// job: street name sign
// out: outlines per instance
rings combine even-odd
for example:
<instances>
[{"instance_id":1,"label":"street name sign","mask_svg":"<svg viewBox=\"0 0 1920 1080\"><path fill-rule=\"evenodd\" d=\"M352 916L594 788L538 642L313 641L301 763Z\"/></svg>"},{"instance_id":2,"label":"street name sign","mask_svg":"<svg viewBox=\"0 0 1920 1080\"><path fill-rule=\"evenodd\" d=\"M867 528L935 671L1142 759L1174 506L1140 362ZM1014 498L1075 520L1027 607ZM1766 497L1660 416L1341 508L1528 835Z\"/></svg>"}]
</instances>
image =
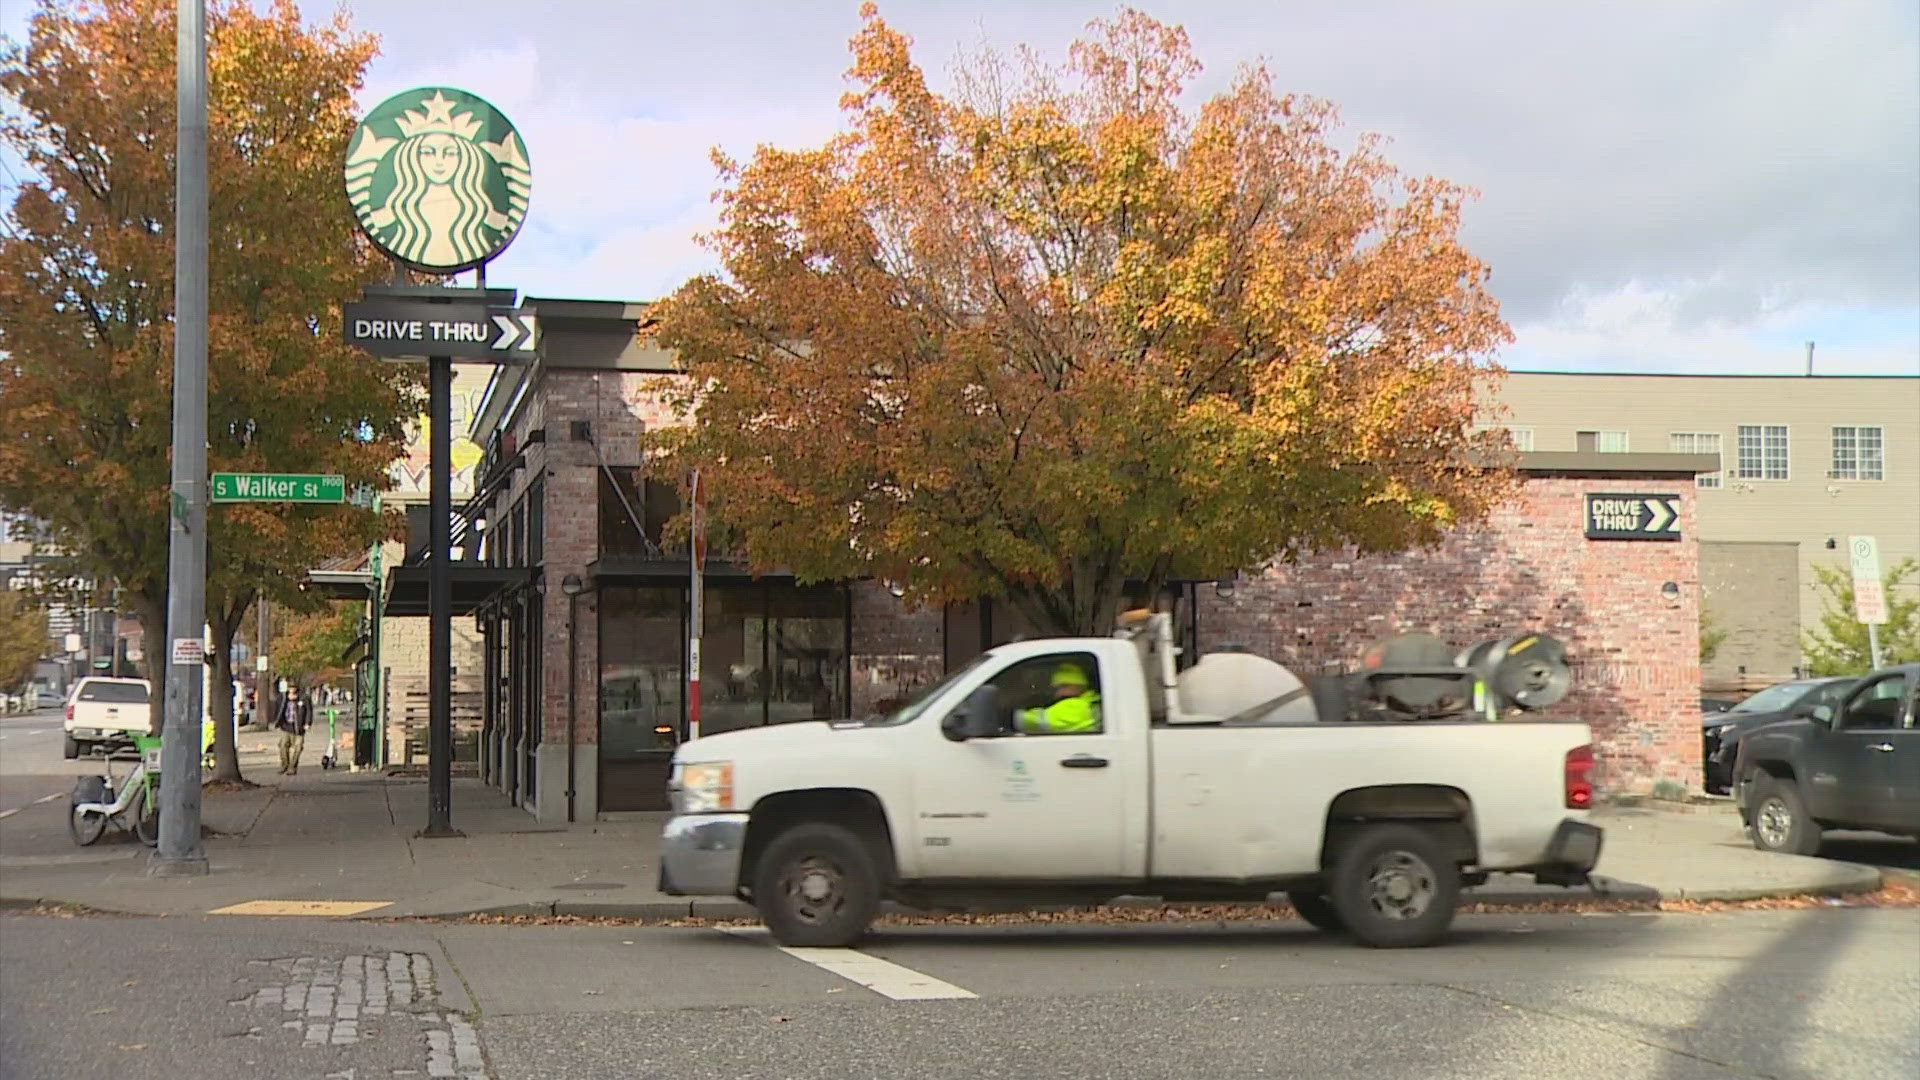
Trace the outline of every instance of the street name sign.
<instances>
[{"instance_id":1,"label":"street name sign","mask_svg":"<svg viewBox=\"0 0 1920 1080\"><path fill-rule=\"evenodd\" d=\"M435 356L504 362L525 362L537 358L540 334L537 317L531 311L475 304L396 300L376 300L346 303L343 307L343 340L384 358L422 360Z\"/></svg>"},{"instance_id":2,"label":"street name sign","mask_svg":"<svg viewBox=\"0 0 1920 1080\"><path fill-rule=\"evenodd\" d=\"M1680 540L1680 496L1675 494L1635 494L1606 492L1585 494L1585 535L1587 539Z\"/></svg>"},{"instance_id":3,"label":"street name sign","mask_svg":"<svg viewBox=\"0 0 1920 1080\"><path fill-rule=\"evenodd\" d=\"M342 503L346 500L345 476L334 474L263 474L213 473L211 479L211 501L217 503L264 501L303 503Z\"/></svg>"}]
</instances>

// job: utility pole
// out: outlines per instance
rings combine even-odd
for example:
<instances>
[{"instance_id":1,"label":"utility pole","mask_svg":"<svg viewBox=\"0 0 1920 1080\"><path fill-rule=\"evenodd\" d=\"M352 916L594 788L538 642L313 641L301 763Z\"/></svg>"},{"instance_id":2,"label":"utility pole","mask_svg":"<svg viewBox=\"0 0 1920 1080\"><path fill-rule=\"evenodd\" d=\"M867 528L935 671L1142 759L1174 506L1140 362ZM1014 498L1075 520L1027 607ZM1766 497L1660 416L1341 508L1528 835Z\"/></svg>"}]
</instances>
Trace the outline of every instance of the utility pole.
<instances>
[{"instance_id":1,"label":"utility pole","mask_svg":"<svg viewBox=\"0 0 1920 1080\"><path fill-rule=\"evenodd\" d=\"M263 588L256 603L257 611L254 724L258 726L268 726L268 718L271 714L271 697L269 672L270 602Z\"/></svg>"},{"instance_id":2,"label":"utility pole","mask_svg":"<svg viewBox=\"0 0 1920 1080\"><path fill-rule=\"evenodd\" d=\"M208 480L206 457L208 284L206 35L204 0L177 0L177 104L173 446L169 521L168 656L154 658L154 667L166 665L158 848L149 868L157 876L206 875L209 868L201 838L200 724L205 613L205 571Z\"/></svg>"}]
</instances>

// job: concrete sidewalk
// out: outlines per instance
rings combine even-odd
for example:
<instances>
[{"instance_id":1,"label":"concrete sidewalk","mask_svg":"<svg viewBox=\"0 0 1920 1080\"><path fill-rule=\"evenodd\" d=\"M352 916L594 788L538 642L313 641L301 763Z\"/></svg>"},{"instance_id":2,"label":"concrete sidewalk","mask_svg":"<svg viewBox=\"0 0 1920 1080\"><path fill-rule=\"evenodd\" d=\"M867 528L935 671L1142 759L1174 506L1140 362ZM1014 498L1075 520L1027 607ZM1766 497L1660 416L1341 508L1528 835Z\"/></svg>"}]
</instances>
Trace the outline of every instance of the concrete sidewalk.
<instances>
[{"instance_id":1,"label":"concrete sidewalk","mask_svg":"<svg viewBox=\"0 0 1920 1080\"><path fill-rule=\"evenodd\" d=\"M657 919L749 916L750 910L736 899L678 899L655 892L660 815L637 815L628 820L545 827L478 780L455 780L451 821L464 837L430 840L414 836L426 820L425 780L319 770L316 739L298 776L280 778L268 764L251 767L256 790L206 792L202 821L218 834L205 842L213 873L198 879L157 879L146 876L148 850L116 834L70 854L27 856L0 854L0 905L71 904L97 910L156 915L200 914L251 901L357 901L369 906L357 918L454 917L476 914L574 915ZM1681 809L1615 808L1594 815L1607 830L1603 856L1593 889L1546 888L1507 874L1468 894L1469 903L1528 904L1594 900L1734 900L1806 894L1834 895L1873 891L1882 885L1878 869L1847 863L1757 852L1746 840L1731 805Z\"/></svg>"}]
</instances>

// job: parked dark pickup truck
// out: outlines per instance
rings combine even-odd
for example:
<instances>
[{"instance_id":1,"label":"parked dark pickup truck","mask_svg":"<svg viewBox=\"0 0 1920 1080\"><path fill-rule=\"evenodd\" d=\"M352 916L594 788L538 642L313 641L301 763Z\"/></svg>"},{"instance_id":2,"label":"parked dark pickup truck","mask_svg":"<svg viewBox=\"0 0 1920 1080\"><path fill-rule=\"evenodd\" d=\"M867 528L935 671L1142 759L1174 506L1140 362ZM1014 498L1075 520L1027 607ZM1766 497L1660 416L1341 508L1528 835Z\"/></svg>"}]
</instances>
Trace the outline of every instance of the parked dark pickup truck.
<instances>
[{"instance_id":1,"label":"parked dark pickup truck","mask_svg":"<svg viewBox=\"0 0 1920 1080\"><path fill-rule=\"evenodd\" d=\"M1920 668L1920 663L1879 670L1864 678L1834 707L1819 705L1802 709L1791 718L1750 731L1740 742L1735 767L1739 809L1758 849L1809 855L1818 853L1823 829L1865 829L1920 838Z\"/></svg>"}]
</instances>

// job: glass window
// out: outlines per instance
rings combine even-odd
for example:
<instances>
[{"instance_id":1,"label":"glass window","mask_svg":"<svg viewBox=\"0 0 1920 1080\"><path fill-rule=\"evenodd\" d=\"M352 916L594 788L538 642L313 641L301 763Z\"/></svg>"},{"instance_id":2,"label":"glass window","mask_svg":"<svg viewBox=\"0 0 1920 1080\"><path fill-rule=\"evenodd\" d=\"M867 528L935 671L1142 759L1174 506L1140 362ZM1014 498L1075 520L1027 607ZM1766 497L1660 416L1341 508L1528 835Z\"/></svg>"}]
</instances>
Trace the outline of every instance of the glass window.
<instances>
[{"instance_id":1,"label":"glass window","mask_svg":"<svg viewBox=\"0 0 1920 1080\"><path fill-rule=\"evenodd\" d=\"M1788 428L1784 425L1739 425L1737 435L1737 454L1736 475L1742 479L1785 480L1789 478L1789 447Z\"/></svg>"},{"instance_id":2,"label":"glass window","mask_svg":"<svg viewBox=\"0 0 1920 1080\"><path fill-rule=\"evenodd\" d=\"M1899 726L1905 689L1905 674L1896 672L1875 679L1850 698L1844 720L1844 727L1848 729L1885 729Z\"/></svg>"},{"instance_id":3,"label":"glass window","mask_svg":"<svg viewBox=\"0 0 1920 1080\"><path fill-rule=\"evenodd\" d=\"M603 760L623 760L652 751L670 750L678 743L682 722L684 629L682 609L683 590L675 587L607 587L600 590L600 754Z\"/></svg>"},{"instance_id":4,"label":"glass window","mask_svg":"<svg viewBox=\"0 0 1920 1080\"><path fill-rule=\"evenodd\" d=\"M1513 448L1519 452L1531 452L1534 448L1534 429L1530 427L1508 427L1506 430L1512 442Z\"/></svg>"},{"instance_id":5,"label":"glass window","mask_svg":"<svg viewBox=\"0 0 1920 1080\"><path fill-rule=\"evenodd\" d=\"M90 681L83 683L77 700L110 703L148 703L149 691L146 685L138 683Z\"/></svg>"},{"instance_id":6,"label":"glass window","mask_svg":"<svg viewBox=\"0 0 1920 1080\"><path fill-rule=\"evenodd\" d=\"M1099 671L1095 657L1088 653L1061 653L1034 658L1012 666L990 680L997 690L1000 709L1010 714L1013 729L1023 735L1051 735L1100 734L1104 729L1101 708Z\"/></svg>"},{"instance_id":7,"label":"glass window","mask_svg":"<svg viewBox=\"0 0 1920 1080\"><path fill-rule=\"evenodd\" d=\"M767 722L775 723L846 718L849 714L849 667L847 651L847 594L843 588L828 586L768 586L765 623L767 699Z\"/></svg>"},{"instance_id":8,"label":"glass window","mask_svg":"<svg viewBox=\"0 0 1920 1080\"><path fill-rule=\"evenodd\" d=\"M1832 443L1832 461L1831 478L1849 480L1881 480L1884 476L1884 430L1878 426L1835 426L1831 429Z\"/></svg>"},{"instance_id":9,"label":"glass window","mask_svg":"<svg viewBox=\"0 0 1920 1080\"><path fill-rule=\"evenodd\" d=\"M527 540L528 562L531 566L544 566L544 478L536 478L529 486L526 494L527 516Z\"/></svg>"},{"instance_id":10,"label":"glass window","mask_svg":"<svg viewBox=\"0 0 1920 1080\"><path fill-rule=\"evenodd\" d=\"M1722 453L1722 439L1720 433L1696 432L1674 432L1669 435L1669 448L1671 452L1693 454L1709 454L1718 455ZM1718 488L1722 486L1722 475L1720 471L1697 474L1696 480L1697 486L1704 489Z\"/></svg>"}]
</instances>

